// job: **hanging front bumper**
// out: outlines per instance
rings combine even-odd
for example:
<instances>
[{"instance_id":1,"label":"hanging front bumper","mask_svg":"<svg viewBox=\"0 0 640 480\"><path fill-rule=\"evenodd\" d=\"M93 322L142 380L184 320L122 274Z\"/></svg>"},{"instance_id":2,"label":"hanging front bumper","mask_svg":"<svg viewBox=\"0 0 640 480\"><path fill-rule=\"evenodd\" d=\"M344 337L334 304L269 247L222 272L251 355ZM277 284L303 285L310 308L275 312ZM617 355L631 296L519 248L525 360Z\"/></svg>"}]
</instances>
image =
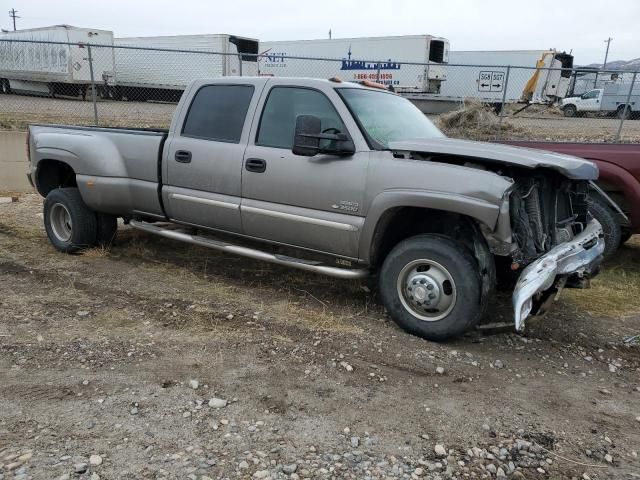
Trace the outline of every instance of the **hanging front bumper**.
<instances>
[{"instance_id":1,"label":"hanging front bumper","mask_svg":"<svg viewBox=\"0 0 640 480\"><path fill-rule=\"evenodd\" d=\"M604 241L602 227L596 220L591 220L583 232L577 235L570 241L558 245L525 268L518 279L513 295L514 318L516 331L523 331L526 319L534 309L534 304L553 288L559 280L575 276L579 278L589 278L595 274L601 261L604 248Z\"/></svg>"}]
</instances>

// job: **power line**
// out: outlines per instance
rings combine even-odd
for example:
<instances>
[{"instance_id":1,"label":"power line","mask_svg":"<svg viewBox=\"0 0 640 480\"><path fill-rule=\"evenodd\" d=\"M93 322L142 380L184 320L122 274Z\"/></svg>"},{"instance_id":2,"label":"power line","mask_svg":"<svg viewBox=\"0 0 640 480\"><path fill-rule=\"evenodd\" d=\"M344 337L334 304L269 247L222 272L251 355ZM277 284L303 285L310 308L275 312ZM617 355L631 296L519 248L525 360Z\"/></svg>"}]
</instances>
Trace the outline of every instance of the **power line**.
<instances>
[{"instance_id":1,"label":"power line","mask_svg":"<svg viewBox=\"0 0 640 480\"><path fill-rule=\"evenodd\" d=\"M9 15L13 20L13 30L16 31L16 18L21 18L17 15L18 11L13 8L9 11Z\"/></svg>"}]
</instances>

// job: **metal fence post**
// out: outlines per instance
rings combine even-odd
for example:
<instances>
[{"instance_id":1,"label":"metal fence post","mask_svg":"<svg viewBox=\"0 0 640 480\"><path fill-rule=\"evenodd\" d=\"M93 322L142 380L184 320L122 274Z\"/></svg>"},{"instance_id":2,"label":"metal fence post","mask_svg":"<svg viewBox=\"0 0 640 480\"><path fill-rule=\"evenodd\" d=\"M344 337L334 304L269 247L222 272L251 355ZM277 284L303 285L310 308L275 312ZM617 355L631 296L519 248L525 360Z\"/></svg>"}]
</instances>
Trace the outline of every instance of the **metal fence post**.
<instances>
[{"instance_id":1,"label":"metal fence post","mask_svg":"<svg viewBox=\"0 0 640 480\"><path fill-rule=\"evenodd\" d=\"M92 94L92 99L94 114L94 122L97 127L98 125L98 114L97 107L96 88L93 65L92 52L91 45L87 45L89 66L90 71Z\"/></svg>"},{"instance_id":2,"label":"metal fence post","mask_svg":"<svg viewBox=\"0 0 640 480\"><path fill-rule=\"evenodd\" d=\"M632 116L633 112L630 107L630 100L638 72L634 72L629 90L626 99L617 132L615 138L615 142L620 142L620 137L625 119L627 115Z\"/></svg>"},{"instance_id":3,"label":"metal fence post","mask_svg":"<svg viewBox=\"0 0 640 480\"><path fill-rule=\"evenodd\" d=\"M380 63L377 63L377 75L376 82L380 83L380 74L381 70Z\"/></svg>"},{"instance_id":4,"label":"metal fence post","mask_svg":"<svg viewBox=\"0 0 640 480\"><path fill-rule=\"evenodd\" d=\"M497 138L499 138L501 134L501 126L502 122L505 112L505 108L507 91L509 79L511 66L509 64L507 67L504 83L503 95L502 96L500 111L498 126Z\"/></svg>"},{"instance_id":5,"label":"metal fence post","mask_svg":"<svg viewBox=\"0 0 640 480\"><path fill-rule=\"evenodd\" d=\"M239 76L243 76L243 58L242 54L240 54L238 55L239 63Z\"/></svg>"}]
</instances>

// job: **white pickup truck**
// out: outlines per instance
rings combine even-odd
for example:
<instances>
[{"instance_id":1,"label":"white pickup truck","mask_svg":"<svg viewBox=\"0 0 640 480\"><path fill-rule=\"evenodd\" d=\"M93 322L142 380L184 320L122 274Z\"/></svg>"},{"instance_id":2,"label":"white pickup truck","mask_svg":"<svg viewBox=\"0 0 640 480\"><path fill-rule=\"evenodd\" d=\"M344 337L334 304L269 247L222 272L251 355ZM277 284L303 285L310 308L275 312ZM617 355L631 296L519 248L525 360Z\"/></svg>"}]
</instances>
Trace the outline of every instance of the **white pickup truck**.
<instances>
[{"instance_id":1,"label":"white pickup truck","mask_svg":"<svg viewBox=\"0 0 640 480\"><path fill-rule=\"evenodd\" d=\"M568 97L562 100L562 109L565 117L573 117L591 112L600 112L610 114L614 114L619 118L636 118L640 110L640 81L638 84L633 86L633 89L629 95L631 84L618 83L606 84L603 88L599 88L588 91L579 96Z\"/></svg>"}]
</instances>

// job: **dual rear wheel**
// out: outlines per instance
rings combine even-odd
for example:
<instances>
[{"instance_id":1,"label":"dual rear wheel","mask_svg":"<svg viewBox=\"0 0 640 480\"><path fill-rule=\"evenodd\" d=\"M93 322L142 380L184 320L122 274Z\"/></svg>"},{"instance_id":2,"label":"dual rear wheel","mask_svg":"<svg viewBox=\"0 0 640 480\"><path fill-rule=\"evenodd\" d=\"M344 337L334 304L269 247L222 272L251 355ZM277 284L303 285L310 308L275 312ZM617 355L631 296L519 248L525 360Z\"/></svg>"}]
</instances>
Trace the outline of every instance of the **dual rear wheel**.
<instances>
[{"instance_id":1,"label":"dual rear wheel","mask_svg":"<svg viewBox=\"0 0 640 480\"><path fill-rule=\"evenodd\" d=\"M47 196L44 203L44 224L49 239L55 248L61 252L72 253L82 249L98 246L103 247L109 247L115 238L117 229L117 218L113 216L95 212L84 203L77 188L59 188L51 191Z\"/></svg>"}]
</instances>

